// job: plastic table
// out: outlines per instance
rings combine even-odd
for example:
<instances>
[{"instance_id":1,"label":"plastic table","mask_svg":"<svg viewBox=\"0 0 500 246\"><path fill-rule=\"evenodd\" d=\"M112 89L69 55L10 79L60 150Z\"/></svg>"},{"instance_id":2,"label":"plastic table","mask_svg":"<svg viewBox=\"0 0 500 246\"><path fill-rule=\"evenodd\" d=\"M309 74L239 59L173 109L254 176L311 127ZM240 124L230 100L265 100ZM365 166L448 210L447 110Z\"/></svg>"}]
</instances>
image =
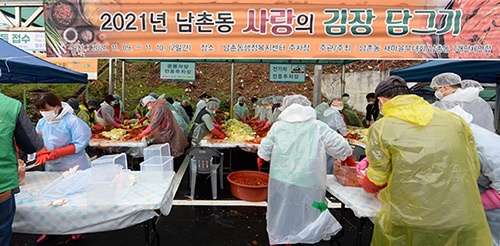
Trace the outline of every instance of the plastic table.
<instances>
[{"instance_id":1,"label":"plastic table","mask_svg":"<svg viewBox=\"0 0 500 246\"><path fill-rule=\"evenodd\" d=\"M53 172L27 172L25 182L21 187L21 192L16 195L16 212L13 225L13 232L36 234L80 234L115 230L125 228L146 222L146 244L150 243L150 236L159 243L159 237L155 225L160 215L169 215L173 201L173 188L174 172L169 172L163 182L154 182L141 176L141 172L132 172L135 178L135 182L123 199L113 204L88 204L86 191L81 192L67 196L67 203L61 206L48 206L52 200L43 196L43 189L54 180L61 176L61 173ZM150 231L149 226L149 222L153 223Z\"/></svg>"},{"instance_id":2,"label":"plastic table","mask_svg":"<svg viewBox=\"0 0 500 246\"><path fill-rule=\"evenodd\" d=\"M381 208L380 201L367 192L361 187L354 187L344 186L338 183L334 175L327 175L327 191L335 197L341 204L342 221L340 222L344 228L345 222L345 210L347 205L353 212L355 216L359 218L359 223L357 226L358 236L357 241L355 245L360 245L361 241L363 227L369 218L373 222L378 212Z\"/></svg>"}]
</instances>

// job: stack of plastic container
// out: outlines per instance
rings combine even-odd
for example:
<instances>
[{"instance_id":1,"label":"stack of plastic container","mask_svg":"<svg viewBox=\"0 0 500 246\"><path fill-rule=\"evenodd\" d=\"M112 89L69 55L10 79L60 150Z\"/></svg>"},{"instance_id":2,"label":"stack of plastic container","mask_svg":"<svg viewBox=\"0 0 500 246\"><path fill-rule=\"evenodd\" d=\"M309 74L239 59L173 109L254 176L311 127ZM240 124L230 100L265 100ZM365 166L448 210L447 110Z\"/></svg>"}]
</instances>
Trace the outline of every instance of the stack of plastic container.
<instances>
[{"instance_id":1,"label":"stack of plastic container","mask_svg":"<svg viewBox=\"0 0 500 246\"><path fill-rule=\"evenodd\" d=\"M170 154L170 147L168 143L163 144L158 144L150 146L144 149L144 161L140 163L140 168L143 177L151 181L156 182L161 182L168 176L168 172L173 171L173 158Z\"/></svg>"},{"instance_id":2,"label":"stack of plastic container","mask_svg":"<svg viewBox=\"0 0 500 246\"><path fill-rule=\"evenodd\" d=\"M94 204L116 204L125 196L128 191L129 185L124 183L123 182L127 179L120 178L127 169L127 158L125 153L115 154L102 156L91 162L91 173L87 188L87 201L89 205Z\"/></svg>"}]
</instances>

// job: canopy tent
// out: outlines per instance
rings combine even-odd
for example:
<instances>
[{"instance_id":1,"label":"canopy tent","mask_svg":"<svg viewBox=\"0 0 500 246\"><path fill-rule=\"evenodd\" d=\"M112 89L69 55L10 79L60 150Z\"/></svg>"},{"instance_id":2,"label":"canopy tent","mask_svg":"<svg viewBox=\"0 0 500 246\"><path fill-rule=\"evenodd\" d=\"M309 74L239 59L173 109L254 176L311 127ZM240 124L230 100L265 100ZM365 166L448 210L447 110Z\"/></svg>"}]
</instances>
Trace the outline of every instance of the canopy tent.
<instances>
[{"instance_id":1,"label":"canopy tent","mask_svg":"<svg viewBox=\"0 0 500 246\"><path fill-rule=\"evenodd\" d=\"M88 82L86 73L82 73L61 67L32 55L0 39L0 66L0 83L82 83L87 84Z\"/></svg>"},{"instance_id":2,"label":"canopy tent","mask_svg":"<svg viewBox=\"0 0 500 246\"><path fill-rule=\"evenodd\" d=\"M408 82L430 82L435 75L446 72L452 72L460 75L462 79L472 79L482 83L496 83L496 91L495 112L494 125L498 132L498 126L500 110L500 61L458 60L434 60L429 62L424 63L410 67L389 72L392 75L397 75L403 78Z\"/></svg>"},{"instance_id":3,"label":"canopy tent","mask_svg":"<svg viewBox=\"0 0 500 246\"><path fill-rule=\"evenodd\" d=\"M500 83L500 61L486 61L456 60L434 60L403 69L395 70L390 72L391 75L397 75L403 78L408 82L430 82L435 75L446 72L452 72L458 74L464 79L472 79L482 83Z\"/></svg>"}]
</instances>

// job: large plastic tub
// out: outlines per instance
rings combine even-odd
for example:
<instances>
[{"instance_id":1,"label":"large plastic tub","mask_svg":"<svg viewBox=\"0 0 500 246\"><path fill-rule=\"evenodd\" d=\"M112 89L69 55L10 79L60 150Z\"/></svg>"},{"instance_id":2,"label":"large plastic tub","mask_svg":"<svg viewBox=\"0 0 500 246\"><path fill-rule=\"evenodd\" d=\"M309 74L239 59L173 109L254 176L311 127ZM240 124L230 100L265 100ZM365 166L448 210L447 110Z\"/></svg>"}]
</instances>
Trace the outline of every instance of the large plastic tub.
<instances>
[{"instance_id":1,"label":"large plastic tub","mask_svg":"<svg viewBox=\"0 0 500 246\"><path fill-rule=\"evenodd\" d=\"M227 178L230 183L230 189L233 196L240 199L253 202L262 201L267 200L269 175L267 173L256 171L236 171L238 172L233 172L228 175Z\"/></svg>"},{"instance_id":2,"label":"large plastic tub","mask_svg":"<svg viewBox=\"0 0 500 246\"><path fill-rule=\"evenodd\" d=\"M140 163L141 176L148 180L155 182L161 182L165 180L168 176L168 172L173 171L173 156L156 156L148 159Z\"/></svg>"},{"instance_id":3,"label":"large plastic tub","mask_svg":"<svg viewBox=\"0 0 500 246\"><path fill-rule=\"evenodd\" d=\"M166 144L158 144L152 145L148 147L144 148L143 152L144 160L151 159L149 158L160 156L162 160L162 162L166 161L168 159L166 158L170 156L170 148L169 143L164 143Z\"/></svg>"}]
</instances>

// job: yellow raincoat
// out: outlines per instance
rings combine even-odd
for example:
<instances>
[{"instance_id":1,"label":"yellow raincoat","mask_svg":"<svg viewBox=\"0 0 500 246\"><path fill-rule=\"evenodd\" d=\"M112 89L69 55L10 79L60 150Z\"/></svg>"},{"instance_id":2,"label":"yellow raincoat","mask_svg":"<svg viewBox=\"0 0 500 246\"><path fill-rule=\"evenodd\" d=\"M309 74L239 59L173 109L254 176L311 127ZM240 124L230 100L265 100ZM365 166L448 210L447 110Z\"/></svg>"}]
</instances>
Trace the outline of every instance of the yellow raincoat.
<instances>
[{"instance_id":1,"label":"yellow raincoat","mask_svg":"<svg viewBox=\"0 0 500 246\"><path fill-rule=\"evenodd\" d=\"M370 162L367 172L368 178L375 184L380 186L387 183L387 187L380 191L379 197L382 207L376 218L371 245L383 246L392 245L468 245L492 245L492 240L481 202L478 188L476 183L480 170L474 137L466 122L459 117L443 110L436 109L420 97L415 95L400 95L386 102L381 109L385 117L375 122L369 129L368 143L366 153Z\"/></svg>"}]
</instances>

